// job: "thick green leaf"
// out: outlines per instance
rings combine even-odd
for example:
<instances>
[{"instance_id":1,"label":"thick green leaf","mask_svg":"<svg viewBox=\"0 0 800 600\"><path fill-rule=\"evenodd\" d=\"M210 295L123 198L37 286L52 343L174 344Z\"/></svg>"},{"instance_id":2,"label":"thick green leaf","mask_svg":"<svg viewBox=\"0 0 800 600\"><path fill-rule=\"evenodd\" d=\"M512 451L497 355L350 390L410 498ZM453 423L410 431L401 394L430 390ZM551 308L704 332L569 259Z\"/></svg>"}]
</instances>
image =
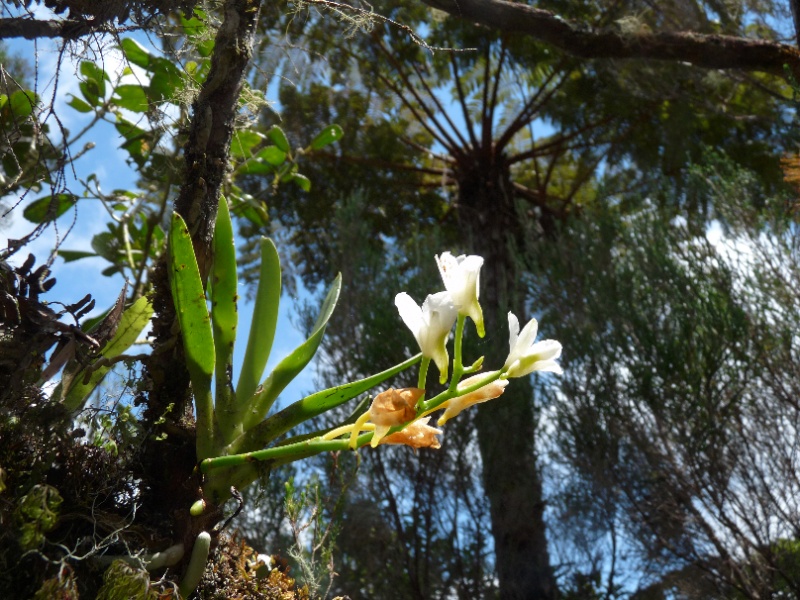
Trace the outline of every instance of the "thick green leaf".
<instances>
[{"instance_id":1,"label":"thick green leaf","mask_svg":"<svg viewBox=\"0 0 800 600\"><path fill-rule=\"evenodd\" d=\"M117 330L114 336L105 346L100 354L100 359L111 360L123 354L137 339L149 322L154 310L146 297L142 297L122 313ZM81 408L88 397L101 382L111 367L104 365L92 372L87 383L83 383L85 369L82 369L72 377L71 385L63 398L66 408L71 411L75 411Z\"/></svg>"},{"instance_id":2,"label":"thick green leaf","mask_svg":"<svg viewBox=\"0 0 800 600\"><path fill-rule=\"evenodd\" d=\"M130 38L122 39L121 46L122 50L126 58L130 63L146 69L149 67L151 60L151 55L141 44Z\"/></svg>"},{"instance_id":3,"label":"thick green leaf","mask_svg":"<svg viewBox=\"0 0 800 600\"><path fill-rule=\"evenodd\" d=\"M287 138L281 127L274 125L268 130L267 135L280 150L288 154L290 150L290 146Z\"/></svg>"},{"instance_id":4,"label":"thick green leaf","mask_svg":"<svg viewBox=\"0 0 800 600\"><path fill-rule=\"evenodd\" d=\"M145 113L149 108L149 103L144 88L138 85L119 85L114 91L113 103L122 108L135 112Z\"/></svg>"},{"instance_id":5,"label":"thick green leaf","mask_svg":"<svg viewBox=\"0 0 800 600\"><path fill-rule=\"evenodd\" d=\"M266 415L279 394L305 367L311 360L315 354L322 340L326 326L335 308L341 288L341 274L337 276L324 301L312 332L308 339L278 364L263 384L261 390L257 393L247 414L244 423L246 430L260 422Z\"/></svg>"},{"instance_id":6,"label":"thick green leaf","mask_svg":"<svg viewBox=\"0 0 800 600\"><path fill-rule=\"evenodd\" d=\"M276 329L281 289L281 272L279 256L274 243L269 238L261 238L261 257L260 276L255 301L249 337L240 375L236 389L237 404L241 407L247 405L259 384L270 355Z\"/></svg>"},{"instance_id":7,"label":"thick green leaf","mask_svg":"<svg viewBox=\"0 0 800 600\"><path fill-rule=\"evenodd\" d=\"M248 430L227 449L229 454L251 451L265 447L268 443L301 423L326 412L364 393L417 363L421 360L422 354L417 355L382 372L361 380L317 392L290 405Z\"/></svg>"},{"instance_id":8,"label":"thick green leaf","mask_svg":"<svg viewBox=\"0 0 800 600\"><path fill-rule=\"evenodd\" d=\"M309 147L314 150L322 148L341 139L344 133L340 126L335 124L326 127L313 139Z\"/></svg>"},{"instance_id":9,"label":"thick green leaf","mask_svg":"<svg viewBox=\"0 0 800 600\"><path fill-rule=\"evenodd\" d=\"M187 365L196 391L195 378L201 387L207 384L206 379L210 382L214 369L215 358L213 337L206 299L189 232L182 218L176 212L173 216L169 239L171 258L171 286L187 359Z\"/></svg>"},{"instance_id":10,"label":"thick green leaf","mask_svg":"<svg viewBox=\"0 0 800 600\"><path fill-rule=\"evenodd\" d=\"M189 373L195 399L197 428L197 451L199 460L214 454L213 446L215 430L211 384L215 363L215 352L211 324L204 291L189 231L180 215L173 213L169 237L171 261L170 282L174 302L182 336L187 369Z\"/></svg>"},{"instance_id":11,"label":"thick green leaf","mask_svg":"<svg viewBox=\"0 0 800 600\"><path fill-rule=\"evenodd\" d=\"M223 196L220 200L214 235L214 260L212 270L211 299L212 323L216 356L216 412L222 433L228 442L241 431L236 431L235 407L231 377L232 361L238 318L237 308L238 296L237 270L233 229L227 202Z\"/></svg>"},{"instance_id":12,"label":"thick green leaf","mask_svg":"<svg viewBox=\"0 0 800 600\"><path fill-rule=\"evenodd\" d=\"M53 196L46 196L36 200L26 207L23 213L23 217L29 221L35 223L40 223L54 221L72 207L77 202L78 197L72 194L64 193Z\"/></svg>"}]
</instances>

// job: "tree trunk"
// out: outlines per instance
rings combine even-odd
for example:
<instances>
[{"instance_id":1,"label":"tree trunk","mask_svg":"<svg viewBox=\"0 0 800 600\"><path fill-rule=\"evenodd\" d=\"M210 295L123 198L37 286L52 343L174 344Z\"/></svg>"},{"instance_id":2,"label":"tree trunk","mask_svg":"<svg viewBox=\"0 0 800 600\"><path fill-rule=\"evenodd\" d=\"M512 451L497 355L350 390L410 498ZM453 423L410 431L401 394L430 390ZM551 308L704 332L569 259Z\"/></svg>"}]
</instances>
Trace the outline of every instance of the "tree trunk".
<instances>
[{"instance_id":1,"label":"tree trunk","mask_svg":"<svg viewBox=\"0 0 800 600\"><path fill-rule=\"evenodd\" d=\"M532 385L526 380L516 380L499 400L481 405L477 426L479 446L482 458L485 492L489 500L501 599L507 600L556 598L556 586L548 554L543 515L542 485L536 462L535 443L535 422ZM486 365L503 365L508 354L507 337L507 311L512 310L523 324L526 320L524 304L525 289L521 282L522 269L515 257L520 248L521 236L507 169L493 161L478 162L476 169L459 177L460 222L470 249L486 259L481 276L481 302L486 323L487 337L476 349L486 357Z\"/></svg>"}]
</instances>

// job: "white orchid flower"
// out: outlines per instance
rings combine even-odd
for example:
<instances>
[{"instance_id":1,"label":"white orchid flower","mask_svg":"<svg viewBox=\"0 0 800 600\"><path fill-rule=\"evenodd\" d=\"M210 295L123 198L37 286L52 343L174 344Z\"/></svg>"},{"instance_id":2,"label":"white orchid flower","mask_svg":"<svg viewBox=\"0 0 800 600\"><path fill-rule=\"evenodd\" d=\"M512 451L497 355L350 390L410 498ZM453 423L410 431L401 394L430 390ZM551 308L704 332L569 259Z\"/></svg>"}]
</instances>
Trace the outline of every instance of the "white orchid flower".
<instances>
[{"instance_id":1,"label":"white orchid flower","mask_svg":"<svg viewBox=\"0 0 800 600\"><path fill-rule=\"evenodd\" d=\"M449 357L446 347L446 342L451 329L457 318L457 310L448 291L427 296L421 308L407 293L403 292L396 296L395 303L402 319L409 328L416 339L423 355L433 360L441 373L440 382L444 383L447 379Z\"/></svg>"},{"instance_id":2,"label":"white orchid flower","mask_svg":"<svg viewBox=\"0 0 800 600\"><path fill-rule=\"evenodd\" d=\"M480 337L484 337L485 331L482 311L479 301L479 279L480 269L484 261L482 257L474 255L454 257L450 252L445 252L435 258L444 284L460 314L471 318L475 324Z\"/></svg>"},{"instance_id":3,"label":"white orchid flower","mask_svg":"<svg viewBox=\"0 0 800 600\"><path fill-rule=\"evenodd\" d=\"M546 340L535 342L538 326L536 319L531 319L520 333L519 321L513 313L509 312L508 317L510 335L509 340L510 352L503 368L506 377L520 377L525 376L535 371L546 371L561 374L563 371L556 361L561 356L562 346L557 340Z\"/></svg>"}]
</instances>

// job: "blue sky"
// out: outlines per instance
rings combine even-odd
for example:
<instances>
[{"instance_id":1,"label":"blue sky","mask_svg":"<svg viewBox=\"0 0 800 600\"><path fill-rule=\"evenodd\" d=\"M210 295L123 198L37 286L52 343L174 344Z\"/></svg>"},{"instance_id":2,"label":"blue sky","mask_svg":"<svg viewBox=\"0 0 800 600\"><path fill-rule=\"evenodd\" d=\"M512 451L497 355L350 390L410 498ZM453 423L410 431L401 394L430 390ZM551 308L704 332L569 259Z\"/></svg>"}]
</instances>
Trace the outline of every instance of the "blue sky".
<instances>
[{"instance_id":1,"label":"blue sky","mask_svg":"<svg viewBox=\"0 0 800 600\"><path fill-rule=\"evenodd\" d=\"M67 171L67 186L79 195L83 188L80 181L95 173L102 189L107 192L114 189L136 190L136 172L126 163L127 153L120 147L122 141L112 124L100 122L78 143L79 148L89 141L96 145L82 156ZM55 113L62 125L74 135L91 122L92 114L82 114L67 106L72 94L79 96L77 70L77 64L68 60L61 67L57 88L54 93L54 77L58 56L56 44L45 42L38 45L26 40L11 40L11 50L37 66L36 91L45 101L54 98ZM110 217L98 200L85 199L76 203L76 208L63 215L37 239L11 259L12 264L21 264L30 252L36 256L38 265L46 260L58 242L64 250L90 250L93 236L105 230ZM73 303L90 291L96 302L95 315L112 305L125 283L121 275L106 277L100 273L109 264L100 258L88 258L68 263L57 257L51 268L58 283L44 298L49 301ZM294 310L294 301L284 295L281 304L278 328L267 372L305 339L292 324L290 318ZM22 217L22 211L29 202L48 193L44 191L29 195L4 219L0 231L0 247L6 247L8 239L22 238L35 227ZM313 363L283 392L280 403L284 405L314 391L313 384L314 370ZM237 363L241 361L250 328L252 304L243 300L239 307L239 337L235 354ZM106 47L101 63L112 79L124 67L120 53ZM52 132L59 130L54 117L50 116L47 120ZM146 38L138 37L138 41L156 53ZM7 203L13 204L17 198L6 198ZM300 301L308 296L303 291Z\"/></svg>"}]
</instances>

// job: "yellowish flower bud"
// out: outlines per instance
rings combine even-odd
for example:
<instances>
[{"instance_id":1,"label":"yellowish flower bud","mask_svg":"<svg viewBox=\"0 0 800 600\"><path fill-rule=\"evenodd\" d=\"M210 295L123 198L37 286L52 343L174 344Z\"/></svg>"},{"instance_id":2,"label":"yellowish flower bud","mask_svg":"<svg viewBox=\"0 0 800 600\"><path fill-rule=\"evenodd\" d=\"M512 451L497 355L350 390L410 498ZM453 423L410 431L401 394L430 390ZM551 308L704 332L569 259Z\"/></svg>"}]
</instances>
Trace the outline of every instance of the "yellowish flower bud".
<instances>
[{"instance_id":1,"label":"yellowish flower bud","mask_svg":"<svg viewBox=\"0 0 800 600\"><path fill-rule=\"evenodd\" d=\"M445 403L446 409L444 413L436 423L440 426L444 425L449 419L454 417L462 411L475 404L482 403L498 397L503 394L505 388L508 384L507 380L498 379L489 383L482 387L472 392L450 399ZM473 385L477 384L482 379L486 379L486 374L478 374L461 381L458 385L459 390L466 389Z\"/></svg>"}]
</instances>

